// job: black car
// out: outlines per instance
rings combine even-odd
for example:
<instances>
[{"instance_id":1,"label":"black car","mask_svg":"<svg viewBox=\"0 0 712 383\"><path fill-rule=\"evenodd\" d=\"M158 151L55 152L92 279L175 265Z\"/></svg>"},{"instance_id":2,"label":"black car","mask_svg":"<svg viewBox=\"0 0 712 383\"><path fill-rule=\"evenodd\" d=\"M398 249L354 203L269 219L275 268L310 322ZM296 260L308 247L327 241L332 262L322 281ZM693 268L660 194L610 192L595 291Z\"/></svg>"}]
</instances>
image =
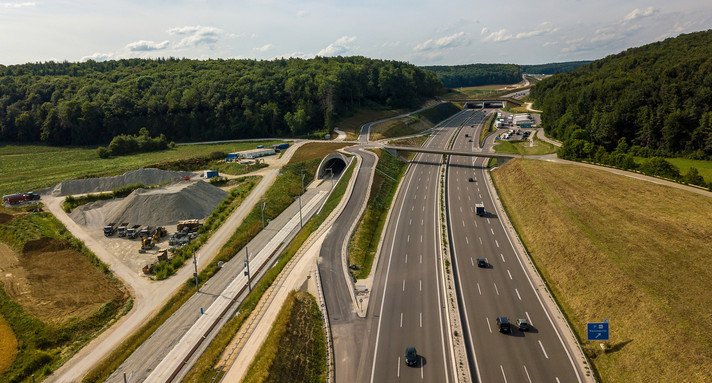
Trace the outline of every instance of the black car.
<instances>
[{"instance_id":1,"label":"black car","mask_svg":"<svg viewBox=\"0 0 712 383\"><path fill-rule=\"evenodd\" d=\"M510 333L511 331L511 325L507 317L503 316L499 316L496 320L496 323L500 332L503 333Z\"/></svg>"},{"instance_id":2,"label":"black car","mask_svg":"<svg viewBox=\"0 0 712 383\"><path fill-rule=\"evenodd\" d=\"M527 319L521 318L520 318L516 320L516 325L517 325L519 330L522 331L528 331L529 329L529 325Z\"/></svg>"},{"instance_id":3,"label":"black car","mask_svg":"<svg viewBox=\"0 0 712 383\"><path fill-rule=\"evenodd\" d=\"M405 355L405 361L406 365L411 366L415 366L417 363L417 352L415 347L410 346L406 348Z\"/></svg>"},{"instance_id":4,"label":"black car","mask_svg":"<svg viewBox=\"0 0 712 383\"><path fill-rule=\"evenodd\" d=\"M477 261L477 266L482 268L486 268L487 266L487 261L483 258L478 258Z\"/></svg>"},{"instance_id":5,"label":"black car","mask_svg":"<svg viewBox=\"0 0 712 383\"><path fill-rule=\"evenodd\" d=\"M474 182L475 181L473 177L469 177L468 180L470 182Z\"/></svg>"}]
</instances>

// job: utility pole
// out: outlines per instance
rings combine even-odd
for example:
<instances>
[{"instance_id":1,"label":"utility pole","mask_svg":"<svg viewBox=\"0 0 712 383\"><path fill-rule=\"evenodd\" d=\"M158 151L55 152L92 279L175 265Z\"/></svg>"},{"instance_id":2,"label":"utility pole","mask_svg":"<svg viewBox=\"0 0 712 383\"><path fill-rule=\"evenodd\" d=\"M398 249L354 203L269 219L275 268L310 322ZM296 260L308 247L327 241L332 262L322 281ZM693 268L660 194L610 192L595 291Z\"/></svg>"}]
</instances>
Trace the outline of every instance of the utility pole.
<instances>
[{"instance_id":1,"label":"utility pole","mask_svg":"<svg viewBox=\"0 0 712 383\"><path fill-rule=\"evenodd\" d=\"M299 204L300 222L300 228L303 228L302 208L301 199L301 194L298 198L299 200Z\"/></svg>"},{"instance_id":2,"label":"utility pole","mask_svg":"<svg viewBox=\"0 0 712 383\"><path fill-rule=\"evenodd\" d=\"M249 254L248 249L249 248L245 247L246 257L245 263L244 264L246 268L246 270L244 273L245 277L246 275L248 279L248 288L251 293L251 278L249 270Z\"/></svg>"},{"instance_id":3,"label":"utility pole","mask_svg":"<svg viewBox=\"0 0 712 383\"><path fill-rule=\"evenodd\" d=\"M194 275L196 287L196 293L199 293L198 271L197 268L197 259L195 249L193 252L194 270L195 270Z\"/></svg>"},{"instance_id":4,"label":"utility pole","mask_svg":"<svg viewBox=\"0 0 712 383\"><path fill-rule=\"evenodd\" d=\"M261 205L262 221L262 228L264 229L265 226L264 211L266 203L267 202L262 201Z\"/></svg>"},{"instance_id":5,"label":"utility pole","mask_svg":"<svg viewBox=\"0 0 712 383\"><path fill-rule=\"evenodd\" d=\"M302 169L301 173L302 189L302 194L306 193L305 192L304 183L305 174L306 170L304 169Z\"/></svg>"}]
</instances>

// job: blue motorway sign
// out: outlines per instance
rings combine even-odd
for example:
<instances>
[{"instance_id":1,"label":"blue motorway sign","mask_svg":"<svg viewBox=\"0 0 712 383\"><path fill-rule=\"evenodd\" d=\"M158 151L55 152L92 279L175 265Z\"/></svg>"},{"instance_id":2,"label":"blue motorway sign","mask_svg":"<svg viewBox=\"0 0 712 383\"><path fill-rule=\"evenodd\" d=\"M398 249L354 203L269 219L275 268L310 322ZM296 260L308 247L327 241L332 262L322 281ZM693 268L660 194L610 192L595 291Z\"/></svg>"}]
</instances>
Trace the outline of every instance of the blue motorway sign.
<instances>
[{"instance_id":1,"label":"blue motorway sign","mask_svg":"<svg viewBox=\"0 0 712 383\"><path fill-rule=\"evenodd\" d=\"M587 328L588 340L609 340L609 322L601 322L599 323L587 323Z\"/></svg>"}]
</instances>

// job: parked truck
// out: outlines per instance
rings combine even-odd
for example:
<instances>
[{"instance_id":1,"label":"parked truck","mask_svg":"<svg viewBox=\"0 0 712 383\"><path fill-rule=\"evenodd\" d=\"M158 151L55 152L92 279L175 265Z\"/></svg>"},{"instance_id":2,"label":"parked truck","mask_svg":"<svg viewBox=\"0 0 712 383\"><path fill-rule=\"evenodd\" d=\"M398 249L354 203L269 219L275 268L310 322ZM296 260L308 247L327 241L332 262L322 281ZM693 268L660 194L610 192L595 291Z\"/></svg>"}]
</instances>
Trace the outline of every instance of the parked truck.
<instances>
[{"instance_id":1,"label":"parked truck","mask_svg":"<svg viewBox=\"0 0 712 383\"><path fill-rule=\"evenodd\" d=\"M479 203L475 205L475 211L478 216L485 216L486 214L486 213L484 205L485 204Z\"/></svg>"},{"instance_id":2,"label":"parked truck","mask_svg":"<svg viewBox=\"0 0 712 383\"><path fill-rule=\"evenodd\" d=\"M105 236L111 236L116 232L117 226L116 222L112 222L104 226L103 231Z\"/></svg>"},{"instance_id":3,"label":"parked truck","mask_svg":"<svg viewBox=\"0 0 712 383\"><path fill-rule=\"evenodd\" d=\"M117 235L120 237L125 237L127 234L128 222L122 222L118 227L117 231Z\"/></svg>"},{"instance_id":4,"label":"parked truck","mask_svg":"<svg viewBox=\"0 0 712 383\"><path fill-rule=\"evenodd\" d=\"M145 226L144 228L140 230L139 235L141 238L148 237L152 237L154 234L156 230L155 227L151 226Z\"/></svg>"},{"instance_id":5,"label":"parked truck","mask_svg":"<svg viewBox=\"0 0 712 383\"><path fill-rule=\"evenodd\" d=\"M141 225L135 225L130 228L127 229L127 237L131 239L135 239L138 236L139 230L141 227Z\"/></svg>"},{"instance_id":6,"label":"parked truck","mask_svg":"<svg viewBox=\"0 0 712 383\"><path fill-rule=\"evenodd\" d=\"M189 231L192 232L197 231L200 226L202 226L202 223L197 219L191 219L187 220L182 220L178 222L177 226L177 230L178 232L182 232L185 227L189 228Z\"/></svg>"},{"instance_id":7,"label":"parked truck","mask_svg":"<svg viewBox=\"0 0 712 383\"><path fill-rule=\"evenodd\" d=\"M23 202L35 201L40 199L40 196L34 192L29 192L27 193L17 193L3 196L3 202L10 205L19 204Z\"/></svg>"}]
</instances>

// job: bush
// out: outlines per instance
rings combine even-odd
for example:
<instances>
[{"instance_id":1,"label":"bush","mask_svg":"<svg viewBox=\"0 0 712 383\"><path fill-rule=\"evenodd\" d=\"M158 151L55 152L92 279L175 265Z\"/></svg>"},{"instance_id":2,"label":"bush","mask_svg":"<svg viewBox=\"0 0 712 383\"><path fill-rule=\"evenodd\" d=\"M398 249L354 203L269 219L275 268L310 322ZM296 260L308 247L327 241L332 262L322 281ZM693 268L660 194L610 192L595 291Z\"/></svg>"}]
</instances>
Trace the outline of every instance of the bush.
<instances>
[{"instance_id":1,"label":"bush","mask_svg":"<svg viewBox=\"0 0 712 383\"><path fill-rule=\"evenodd\" d=\"M102 146L101 146L97 148L98 155L99 157L105 159L105 158L109 158L111 154L109 150L106 148Z\"/></svg>"}]
</instances>

